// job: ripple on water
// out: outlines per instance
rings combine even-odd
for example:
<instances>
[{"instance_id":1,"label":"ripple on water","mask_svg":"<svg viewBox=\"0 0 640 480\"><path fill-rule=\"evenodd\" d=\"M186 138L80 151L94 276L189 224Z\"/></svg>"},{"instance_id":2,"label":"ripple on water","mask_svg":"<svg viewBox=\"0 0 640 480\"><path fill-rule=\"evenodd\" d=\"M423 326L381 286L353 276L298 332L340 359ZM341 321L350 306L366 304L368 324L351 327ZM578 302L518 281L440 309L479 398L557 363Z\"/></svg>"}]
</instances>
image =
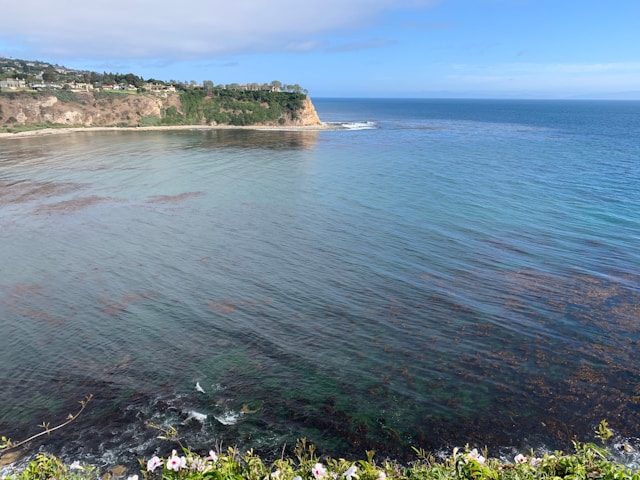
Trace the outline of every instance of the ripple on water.
<instances>
[{"instance_id":1,"label":"ripple on water","mask_svg":"<svg viewBox=\"0 0 640 480\"><path fill-rule=\"evenodd\" d=\"M93 135L73 140L48 139L46 152L30 151L45 160L32 161L16 152L16 161L0 164L0 251L3 255L0 306L5 335L0 341L0 362L10 373L0 377L0 429L14 437L31 433L42 419L55 423L64 419L87 393L95 394L89 413L47 444L54 450L136 463L136 458L170 450L144 422L176 426L189 444L208 452L213 441L268 450L306 435L326 453L361 455L366 448L403 459L412 444L434 449L467 443L512 448L569 446L574 434L589 441L592 428L605 417L623 437L637 432L639 316L637 218L639 182L629 165L638 147L615 143L621 164L606 156L605 136L597 139L551 126L537 127L510 117L498 129L495 119L483 123L484 110L474 111L474 120L437 121L421 112L416 120L380 119L373 130L329 130L299 137L296 133L166 133L162 135ZM363 114L341 118L379 118ZM451 110L438 110L448 120ZM205 393L193 389L198 381Z\"/></svg>"}]
</instances>

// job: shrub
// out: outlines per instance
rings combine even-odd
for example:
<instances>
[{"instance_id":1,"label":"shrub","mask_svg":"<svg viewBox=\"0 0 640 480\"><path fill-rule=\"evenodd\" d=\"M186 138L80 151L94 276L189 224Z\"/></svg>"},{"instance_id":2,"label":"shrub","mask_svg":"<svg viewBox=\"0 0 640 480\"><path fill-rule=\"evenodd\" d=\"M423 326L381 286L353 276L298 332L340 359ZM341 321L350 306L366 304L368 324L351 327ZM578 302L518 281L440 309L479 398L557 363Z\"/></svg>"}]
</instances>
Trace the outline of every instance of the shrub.
<instances>
[{"instance_id":1,"label":"shrub","mask_svg":"<svg viewBox=\"0 0 640 480\"><path fill-rule=\"evenodd\" d=\"M175 106L169 106L164 113L161 123L164 125L179 125L184 124L184 117L178 110Z\"/></svg>"},{"instance_id":2,"label":"shrub","mask_svg":"<svg viewBox=\"0 0 640 480\"><path fill-rule=\"evenodd\" d=\"M162 123L160 117L151 115L153 116L149 116L143 117L139 120L138 125L142 127L153 126L158 126Z\"/></svg>"},{"instance_id":3,"label":"shrub","mask_svg":"<svg viewBox=\"0 0 640 480\"><path fill-rule=\"evenodd\" d=\"M55 90L51 90L49 93L53 95L59 100L64 103L75 102L79 101L78 95L74 92L70 90L62 89Z\"/></svg>"},{"instance_id":4,"label":"shrub","mask_svg":"<svg viewBox=\"0 0 640 480\"><path fill-rule=\"evenodd\" d=\"M180 97L182 108L184 112L184 124L200 124L203 119L208 123L215 122L219 124L244 125L277 122L281 124L286 122L285 117L297 118L297 112L302 108L305 95L292 93L260 91L249 91L214 88L208 96L204 89L191 89L181 92Z\"/></svg>"}]
</instances>

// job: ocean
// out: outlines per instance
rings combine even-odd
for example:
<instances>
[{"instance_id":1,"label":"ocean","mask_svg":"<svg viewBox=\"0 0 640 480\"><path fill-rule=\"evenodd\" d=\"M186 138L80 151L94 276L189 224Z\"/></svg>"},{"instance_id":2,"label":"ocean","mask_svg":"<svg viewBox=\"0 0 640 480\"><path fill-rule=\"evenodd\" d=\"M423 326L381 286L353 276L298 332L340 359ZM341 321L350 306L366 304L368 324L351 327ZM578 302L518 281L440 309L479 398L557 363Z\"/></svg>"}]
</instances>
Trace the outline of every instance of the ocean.
<instances>
[{"instance_id":1,"label":"ocean","mask_svg":"<svg viewBox=\"0 0 640 480\"><path fill-rule=\"evenodd\" d=\"M274 458L305 436L322 454L363 458L366 449L404 461L413 458L412 446L435 452L466 445L488 447L490 456L516 451L570 449L572 439L591 441L598 422L606 418L620 442L634 443L640 428L640 102L386 99L318 99L313 99L320 118L334 127L323 131L253 131L249 130L92 132L0 140L0 433L16 441L40 432L40 423L61 424L88 394L95 396L77 421L30 444L29 454L43 449L72 460L131 465L154 454L167 455L176 444L156 439L159 428L173 427L189 447L204 453L218 445L252 448Z\"/></svg>"}]
</instances>

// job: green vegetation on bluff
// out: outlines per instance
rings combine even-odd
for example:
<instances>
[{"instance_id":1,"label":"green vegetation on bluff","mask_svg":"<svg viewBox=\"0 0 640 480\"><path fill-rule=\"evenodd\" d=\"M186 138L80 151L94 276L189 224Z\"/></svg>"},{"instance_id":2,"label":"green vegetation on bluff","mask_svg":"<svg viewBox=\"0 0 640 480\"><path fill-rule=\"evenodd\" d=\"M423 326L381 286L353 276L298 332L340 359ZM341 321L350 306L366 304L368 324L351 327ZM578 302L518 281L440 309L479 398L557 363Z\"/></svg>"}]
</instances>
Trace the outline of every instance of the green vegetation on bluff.
<instances>
[{"instance_id":1,"label":"green vegetation on bluff","mask_svg":"<svg viewBox=\"0 0 640 480\"><path fill-rule=\"evenodd\" d=\"M176 107L169 107L161 120L161 125L190 125L204 123L226 124L239 126L256 124L277 122L283 124L289 119L296 120L299 112L303 107L304 94L298 93L263 91L231 90L217 87L208 91L196 88L180 92L181 113Z\"/></svg>"}]
</instances>

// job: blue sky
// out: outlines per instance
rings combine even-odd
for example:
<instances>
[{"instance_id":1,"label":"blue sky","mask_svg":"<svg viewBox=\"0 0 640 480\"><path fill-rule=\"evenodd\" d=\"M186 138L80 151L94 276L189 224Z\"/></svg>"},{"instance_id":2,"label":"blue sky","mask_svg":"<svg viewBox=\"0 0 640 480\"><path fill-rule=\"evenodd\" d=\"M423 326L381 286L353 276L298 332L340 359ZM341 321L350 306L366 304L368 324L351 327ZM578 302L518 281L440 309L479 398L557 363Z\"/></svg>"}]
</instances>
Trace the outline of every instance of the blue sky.
<instances>
[{"instance_id":1,"label":"blue sky","mask_svg":"<svg viewBox=\"0 0 640 480\"><path fill-rule=\"evenodd\" d=\"M138 74L145 78L202 82L209 79L218 84L280 81L305 87L312 97L587 98L640 99L640 0L192 0L186 3L166 0L115 0L88 3L84 0L25 0L3 4L0 37L0 56L47 61L77 69Z\"/></svg>"}]
</instances>

